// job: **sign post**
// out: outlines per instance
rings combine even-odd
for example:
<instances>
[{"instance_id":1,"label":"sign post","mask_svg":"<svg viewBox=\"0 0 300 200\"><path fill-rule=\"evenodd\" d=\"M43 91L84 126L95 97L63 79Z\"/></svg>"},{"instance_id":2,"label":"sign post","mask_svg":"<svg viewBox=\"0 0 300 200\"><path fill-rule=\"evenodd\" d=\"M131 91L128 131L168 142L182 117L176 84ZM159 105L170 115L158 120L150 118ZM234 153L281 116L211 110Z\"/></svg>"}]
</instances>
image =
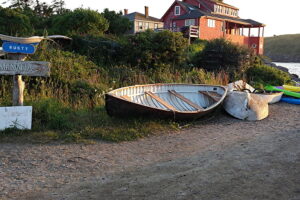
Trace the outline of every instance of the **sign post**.
<instances>
[{"instance_id":1,"label":"sign post","mask_svg":"<svg viewBox=\"0 0 300 200\"><path fill-rule=\"evenodd\" d=\"M21 38L2 35L0 33L0 37L3 41L2 50L7 56L8 60L0 60L0 75L13 75L13 106L23 106L21 107L17 107L5 108L5 112L7 117L4 116L5 119L10 119L10 117L16 120L14 122L4 123L5 124L14 123L17 128L23 129L22 127L29 129L31 128L32 111L32 107L23 107L24 95L25 83L22 79L22 76L50 76L50 63L46 62L30 61L24 61L28 54L34 54L39 43L44 38L42 37ZM30 126L28 121L21 120L30 114ZM8 128L6 124L2 127L0 122L0 130ZM28 124L17 124L17 121L20 121Z\"/></svg>"}]
</instances>

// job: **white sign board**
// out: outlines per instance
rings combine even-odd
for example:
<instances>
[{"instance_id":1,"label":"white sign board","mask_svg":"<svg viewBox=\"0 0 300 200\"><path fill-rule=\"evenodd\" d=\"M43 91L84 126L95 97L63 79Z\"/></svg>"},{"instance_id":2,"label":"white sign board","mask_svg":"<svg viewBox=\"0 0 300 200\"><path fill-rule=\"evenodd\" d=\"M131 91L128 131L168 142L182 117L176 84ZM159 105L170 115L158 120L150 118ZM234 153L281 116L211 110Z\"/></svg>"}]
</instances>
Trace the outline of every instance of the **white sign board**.
<instances>
[{"instance_id":1,"label":"white sign board","mask_svg":"<svg viewBox=\"0 0 300 200\"><path fill-rule=\"evenodd\" d=\"M28 129L30 130L32 126L32 106L21 106L23 107L17 106L19 107L0 107L0 130L4 130L8 128L15 128L23 130Z\"/></svg>"}]
</instances>

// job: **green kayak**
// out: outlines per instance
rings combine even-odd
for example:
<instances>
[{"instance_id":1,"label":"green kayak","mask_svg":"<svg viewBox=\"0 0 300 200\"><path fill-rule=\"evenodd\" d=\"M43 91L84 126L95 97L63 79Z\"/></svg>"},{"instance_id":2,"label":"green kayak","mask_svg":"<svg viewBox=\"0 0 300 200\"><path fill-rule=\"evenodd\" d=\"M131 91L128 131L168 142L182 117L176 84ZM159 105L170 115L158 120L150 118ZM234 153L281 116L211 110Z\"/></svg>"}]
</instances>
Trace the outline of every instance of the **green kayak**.
<instances>
[{"instance_id":1,"label":"green kayak","mask_svg":"<svg viewBox=\"0 0 300 200\"><path fill-rule=\"evenodd\" d=\"M274 86L265 86L265 90L272 91L276 91L283 92L285 95L293 97L300 98L300 93L288 91L283 89L280 89Z\"/></svg>"}]
</instances>

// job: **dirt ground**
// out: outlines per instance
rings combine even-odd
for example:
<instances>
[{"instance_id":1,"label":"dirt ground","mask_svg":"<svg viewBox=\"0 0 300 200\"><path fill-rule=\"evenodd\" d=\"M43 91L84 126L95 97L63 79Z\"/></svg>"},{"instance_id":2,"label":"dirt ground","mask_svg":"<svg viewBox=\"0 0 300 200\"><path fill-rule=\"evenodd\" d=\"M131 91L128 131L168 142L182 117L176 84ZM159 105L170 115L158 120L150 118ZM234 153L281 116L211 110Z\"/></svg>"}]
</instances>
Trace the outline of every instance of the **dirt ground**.
<instances>
[{"instance_id":1,"label":"dirt ground","mask_svg":"<svg viewBox=\"0 0 300 200\"><path fill-rule=\"evenodd\" d=\"M171 134L165 134L131 142L125 142L120 144L100 142L93 145L74 144L66 145L0 144L0 199L115 199L182 199L229 200L300 200L300 107L298 106L280 103L270 106L270 115L267 119L257 122L240 121L222 113L210 120L200 121L193 127Z\"/></svg>"}]
</instances>

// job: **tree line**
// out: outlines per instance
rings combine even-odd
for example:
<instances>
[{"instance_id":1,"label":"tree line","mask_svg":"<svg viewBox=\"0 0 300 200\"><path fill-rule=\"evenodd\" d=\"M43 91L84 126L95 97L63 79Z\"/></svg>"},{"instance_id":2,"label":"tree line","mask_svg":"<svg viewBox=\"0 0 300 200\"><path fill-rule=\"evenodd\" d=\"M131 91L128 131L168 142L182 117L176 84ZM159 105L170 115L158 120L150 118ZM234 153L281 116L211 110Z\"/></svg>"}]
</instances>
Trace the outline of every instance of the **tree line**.
<instances>
[{"instance_id":1,"label":"tree line","mask_svg":"<svg viewBox=\"0 0 300 200\"><path fill-rule=\"evenodd\" d=\"M98 36L105 33L119 35L123 34L130 29L132 25L130 21L122 16L122 12L117 12L106 9L101 13L97 11L89 9L78 8L74 10L67 9L65 6L65 1L61 0L53 0L50 4L37 0L11 0L4 2L2 0L2 6L0 6L0 33L15 36L21 36L42 35L46 33L51 34L62 34L70 36L74 35L87 36L87 35L94 36Z\"/></svg>"}]
</instances>

